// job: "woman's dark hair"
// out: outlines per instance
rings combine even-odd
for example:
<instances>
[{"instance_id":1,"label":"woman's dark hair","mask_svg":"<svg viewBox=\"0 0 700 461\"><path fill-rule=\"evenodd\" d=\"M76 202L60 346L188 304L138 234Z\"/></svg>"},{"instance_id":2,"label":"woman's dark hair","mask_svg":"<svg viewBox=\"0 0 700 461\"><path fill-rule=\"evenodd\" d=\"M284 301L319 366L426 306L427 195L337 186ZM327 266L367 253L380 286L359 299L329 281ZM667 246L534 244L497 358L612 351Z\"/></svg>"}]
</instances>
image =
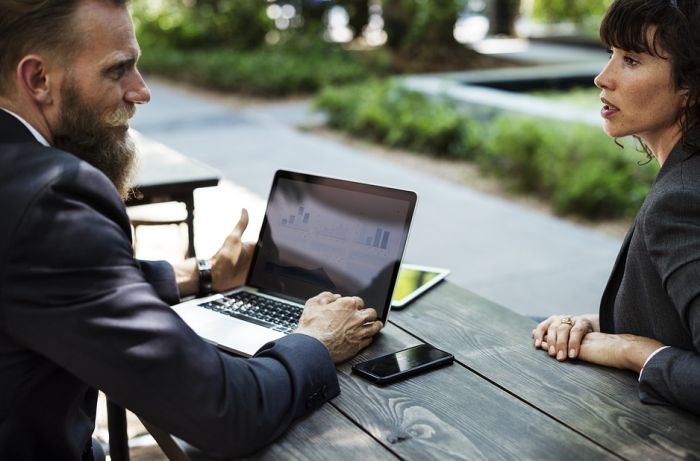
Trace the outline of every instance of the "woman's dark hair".
<instances>
[{"instance_id":1,"label":"woman's dark hair","mask_svg":"<svg viewBox=\"0 0 700 461\"><path fill-rule=\"evenodd\" d=\"M690 131L700 123L700 0L615 0L605 15L600 28L600 40L607 46L635 52L643 52L659 57L670 56L673 80L677 88L687 89L688 93L687 102L681 114L682 139L685 147L694 152L700 150L699 140L688 136ZM647 35L650 27L656 27L653 36ZM644 150L650 154L645 145Z\"/></svg>"}]
</instances>

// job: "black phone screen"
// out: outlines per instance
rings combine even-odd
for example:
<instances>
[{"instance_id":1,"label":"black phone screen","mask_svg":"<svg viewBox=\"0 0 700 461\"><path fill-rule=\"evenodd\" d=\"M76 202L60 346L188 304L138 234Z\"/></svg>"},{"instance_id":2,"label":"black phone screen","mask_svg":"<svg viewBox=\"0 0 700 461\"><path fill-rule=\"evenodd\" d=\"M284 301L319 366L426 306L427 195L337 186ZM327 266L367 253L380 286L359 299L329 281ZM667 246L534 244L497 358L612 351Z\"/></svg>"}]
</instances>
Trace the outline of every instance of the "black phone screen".
<instances>
[{"instance_id":1,"label":"black phone screen","mask_svg":"<svg viewBox=\"0 0 700 461\"><path fill-rule=\"evenodd\" d=\"M454 359L452 355L448 353L427 344L422 344L390 354L382 356L359 363L353 366L353 370L372 380L379 382L390 382L444 365L451 363Z\"/></svg>"}]
</instances>

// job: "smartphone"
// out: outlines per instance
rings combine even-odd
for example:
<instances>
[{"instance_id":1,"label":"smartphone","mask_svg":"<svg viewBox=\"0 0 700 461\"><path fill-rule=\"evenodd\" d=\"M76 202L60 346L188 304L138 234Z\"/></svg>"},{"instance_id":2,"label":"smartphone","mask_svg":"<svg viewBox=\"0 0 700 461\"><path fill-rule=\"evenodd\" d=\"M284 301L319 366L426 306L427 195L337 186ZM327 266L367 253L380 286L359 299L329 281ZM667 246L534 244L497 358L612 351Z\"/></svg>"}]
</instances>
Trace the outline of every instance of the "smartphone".
<instances>
[{"instance_id":1,"label":"smartphone","mask_svg":"<svg viewBox=\"0 0 700 461\"><path fill-rule=\"evenodd\" d=\"M416 298L444 279L450 272L448 269L408 264L401 264L392 297L391 305L393 310L400 310Z\"/></svg>"},{"instance_id":2,"label":"smartphone","mask_svg":"<svg viewBox=\"0 0 700 461\"><path fill-rule=\"evenodd\" d=\"M385 384L397 381L440 367L449 365L455 360L453 355L427 344L421 344L396 352L371 359L353 365L352 370L367 379L379 384Z\"/></svg>"}]
</instances>

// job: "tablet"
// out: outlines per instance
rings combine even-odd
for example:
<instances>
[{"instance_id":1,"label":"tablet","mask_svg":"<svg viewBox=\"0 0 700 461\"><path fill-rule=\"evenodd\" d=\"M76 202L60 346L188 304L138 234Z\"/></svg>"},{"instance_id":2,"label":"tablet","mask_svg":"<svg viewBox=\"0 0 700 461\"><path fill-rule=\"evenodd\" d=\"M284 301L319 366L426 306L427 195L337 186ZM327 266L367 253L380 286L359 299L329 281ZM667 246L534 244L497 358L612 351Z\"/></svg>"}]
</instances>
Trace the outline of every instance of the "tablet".
<instances>
[{"instance_id":1,"label":"tablet","mask_svg":"<svg viewBox=\"0 0 700 461\"><path fill-rule=\"evenodd\" d=\"M393 294L391 304L393 309L400 309L441 281L451 272L447 269L408 264L401 264L400 270L398 275Z\"/></svg>"}]
</instances>

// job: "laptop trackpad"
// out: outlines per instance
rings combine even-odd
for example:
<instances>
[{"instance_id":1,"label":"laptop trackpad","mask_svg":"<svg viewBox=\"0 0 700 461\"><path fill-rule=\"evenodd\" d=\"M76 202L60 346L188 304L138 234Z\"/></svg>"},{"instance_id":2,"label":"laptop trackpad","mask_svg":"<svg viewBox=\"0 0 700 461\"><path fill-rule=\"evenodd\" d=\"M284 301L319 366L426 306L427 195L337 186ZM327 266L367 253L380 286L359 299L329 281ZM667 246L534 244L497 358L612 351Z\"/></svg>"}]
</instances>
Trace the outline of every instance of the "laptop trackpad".
<instances>
[{"instance_id":1,"label":"laptop trackpad","mask_svg":"<svg viewBox=\"0 0 700 461\"><path fill-rule=\"evenodd\" d=\"M192 306L177 306L174 310L198 335L224 349L241 355L250 356L266 343L283 337L284 333L276 331L215 312L204 308L190 305Z\"/></svg>"}]
</instances>

